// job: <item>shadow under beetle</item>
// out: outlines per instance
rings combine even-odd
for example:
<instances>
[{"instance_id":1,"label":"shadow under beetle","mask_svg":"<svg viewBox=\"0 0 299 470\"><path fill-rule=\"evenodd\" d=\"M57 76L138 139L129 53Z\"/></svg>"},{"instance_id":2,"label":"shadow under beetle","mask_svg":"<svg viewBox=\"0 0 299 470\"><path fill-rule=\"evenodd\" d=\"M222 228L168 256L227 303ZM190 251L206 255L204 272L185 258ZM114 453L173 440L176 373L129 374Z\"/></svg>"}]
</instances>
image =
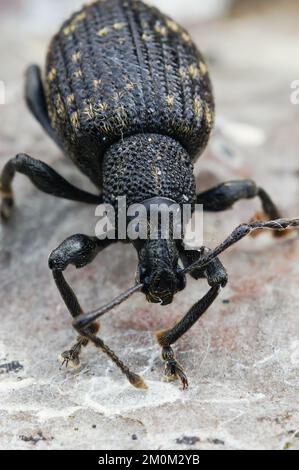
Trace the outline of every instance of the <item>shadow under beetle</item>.
<instances>
[{"instance_id":1,"label":"shadow under beetle","mask_svg":"<svg viewBox=\"0 0 299 470\"><path fill-rule=\"evenodd\" d=\"M78 234L67 239L49 255L49 266L61 295L74 320L73 325L79 334L76 344L62 355L66 364L79 365L80 350L90 342L107 353L135 387L147 388L142 378L131 371L97 335L99 325L95 320L137 291L142 291L149 302L157 302L166 305L172 302L174 294L185 287L185 274L189 273L195 279L206 278L210 288L205 296L196 303L174 327L157 333L157 339L162 349L162 358L165 362L165 375L169 380L179 378L184 388L188 386L187 377L181 365L176 361L172 346L201 316L213 302L227 282L227 274L218 257L223 251L254 230L266 228L280 230L299 225L299 219L282 219L278 210L266 192L250 180L228 182L196 195L193 164L207 144L214 122L214 101L207 65L187 32L179 25L156 9L136 0L100 0L87 5L64 23L51 42L47 57L45 79L42 83L40 68L35 65L28 67L26 81L26 100L31 111L45 130L98 189L98 194L94 195L73 186L46 164L25 154L19 154L5 165L0 178L2 219L8 219L13 206L12 181L16 172L26 175L38 189L55 196L91 204L109 203L117 209L116 203L119 196L127 196L127 206L141 202L148 208L150 203L203 204L204 210L217 212L231 208L236 201L259 197L266 216L271 222L260 221L241 225L222 243L214 249L185 250L183 241L175 238L137 241L126 240L134 245L138 253L138 279L136 285L107 305L92 312L84 313L75 294L62 274L70 264L80 269L91 262L98 253L115 241Z\"/></svg>"}]
</instances>

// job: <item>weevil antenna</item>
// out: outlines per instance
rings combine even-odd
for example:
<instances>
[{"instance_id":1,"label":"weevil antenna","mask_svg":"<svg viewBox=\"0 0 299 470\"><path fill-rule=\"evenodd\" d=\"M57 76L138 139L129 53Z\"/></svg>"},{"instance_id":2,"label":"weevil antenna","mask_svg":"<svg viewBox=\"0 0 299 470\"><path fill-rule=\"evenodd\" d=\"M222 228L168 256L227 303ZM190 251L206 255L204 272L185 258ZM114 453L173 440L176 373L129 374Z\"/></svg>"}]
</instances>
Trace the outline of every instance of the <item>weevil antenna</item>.
<instances>
[{"instance_id":1,"label":"weevil antenna","mask_svg":"<svg viewBox=\"0 0 299 470\"><path fill-rule=\"evenodd\" d=\"M137 292L142 288L143 284L138 283L104 306L96 310L80 315L74 319L73 324L74 328L78 331L79 334L87 338L98 348L108 355L110 358L126 376L131 384L137 388L147 389L147 387L142 377L130 370L116 354L104 343L102 339L90 332L88 325L112 309L126 300L132 295Z\"/></svg>"},{"instance_id":2,"label":"weevil antenna","mask_svg":"<svg viewBox=\"0 0 299 470\"><path fill-rule=\"evenodd\" d=\"M197 261L188 266L180 271L180 273L185 274L194 270L205 266L227 249L255 230L269 229L282 231L287 229L299 227L299 218L295 218L291 219L284 218L271 221L258 221L248 224L242 224L237 227L223 242L214 249L210 251L205 255L204 255Z\"/></svg>"},{"instance_id":3,"label":"weevil antenna","mask_svg":"<svg viewBox=\"0 0 299 470\"><path fill-rule=\"evenodd\" d=\"M114 351L109 348L103 341L103 340L86 329L81 330L76 328L80 335L85 337L89 339L94 345L96 347L100 349L109 356L109 357L117 366L127 378L128 380L135 388L146 389L148 388L146 384L141 376L131 371L117 355Z\"/></svg>"},{"instance_id":4,"label":"weevil antenna","mask_svg":"<svg viewBox=\"0 0 299 470\"><path fill-rule=\"evenodd\" d=\"M87 327L91 323L115 307L121 304L136 292L140 291L143 286L143 283L138 283L105 305L95 310L77 316L73 321L73 325L75 329L82 329Z\"/></svg>"}]
</instances>

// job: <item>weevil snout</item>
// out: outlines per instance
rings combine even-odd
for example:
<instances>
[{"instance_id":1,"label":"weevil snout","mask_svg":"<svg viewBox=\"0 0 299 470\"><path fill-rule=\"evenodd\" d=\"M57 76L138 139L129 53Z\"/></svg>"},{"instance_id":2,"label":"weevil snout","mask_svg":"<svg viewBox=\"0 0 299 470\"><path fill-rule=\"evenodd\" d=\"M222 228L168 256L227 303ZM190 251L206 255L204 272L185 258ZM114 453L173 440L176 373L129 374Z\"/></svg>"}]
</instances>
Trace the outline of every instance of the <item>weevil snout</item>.
<instances>
[{"instance_id":1,"label":"weevil snout","mask_svg":"<svg viewBox=\"0 0 299 470\"><path fill-rule=\"evenodd\" d=\"M147 300L152 303L159 303L162 305L167 305L172 302L174 294L185 288L185 277L178 265L178 256L176 248L163 240L161 240L155 243L149 243L140 254L139 273L139 279L143 286L142 290L146 296Z\"/></svg>"},{"instance_id":2,"label":"weevil snout","mask_svg":"<svg viewBox=\"0 0 299 470\"><path fill-rule=\"evenodd\" d=\"M145 294L148 301L152 303L159 303L162 305L167 305L171 303L173 299L174 294L179 290L179 285L176 278L172 272L166 271L162 271L158 272L154 272L151 276L146 276L143 281L143 291Z\"/></svg>"},{"instance_id":3,"label":"weevil snout","mask_svg":"<svg viewBox=\"0 0 299 470\"><path fill-rule=\"evenodd\" d=\"M176 286L176 281L172 273L167 271L162 271L158 273L154 273L147 287L145 283L146 297L149 302L156 303L161 303L161 305L166 305L172 302L174 294L177 291Z\"/></svg>"},{"instance_id":4,"label":"weevil snout","mask_svg":"<svg viewBox=\"0 0 299 470\"><path fill-rule=\"evenodd\" d=\"M167 305L171 303L173 299L175 293L184 288L185 284L184 279L175 272L163 271L156 275L150 283L148 288L148 292L146 295L148 301L155 303L161 303L161 305Z\"/></svg>"}]
</instances>

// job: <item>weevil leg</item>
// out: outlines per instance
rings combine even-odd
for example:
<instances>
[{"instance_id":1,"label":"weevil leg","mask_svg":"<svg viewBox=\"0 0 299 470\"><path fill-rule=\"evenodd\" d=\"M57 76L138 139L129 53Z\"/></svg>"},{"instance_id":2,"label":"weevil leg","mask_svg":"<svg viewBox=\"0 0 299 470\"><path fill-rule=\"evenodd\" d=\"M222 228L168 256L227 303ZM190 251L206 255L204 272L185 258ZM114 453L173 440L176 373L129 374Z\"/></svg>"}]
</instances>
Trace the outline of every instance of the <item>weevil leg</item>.
<instances>
[{"instance_id":1,"label":"weevil leg","mask_svg":"<svg viewBox=\"0 0 299 470\"><path fill-rule=\"evenodd\" d=\"M103 200L101 196L91 194L85 191L78 189L67 181L54 170L44 162L35 159L25 154L18 154L16 157L8 161L4 167L0 179L0 214L3 219L8 219L14 204L14 200L12 188L12 183L16 172L23 174L28 177L35 186L40 190L51 195L62 198L92 204L101 204Z\"/></svg>"},{"instance_id":2,"label":"weevil leg","mask_svg":"<svg viewBox=\"0 0 299 470\"><path fill-rule=\"evenodd\" d=\"M78 368L80 365L80 356L82 348L83 347L87 346L88 342L89 342L88 339L80 335L79 335L76 342L70 349L65 351L61 353L62 366L66 365L66 367L70 366L73 368ZM100 325L98 321L97 323L93 323L89 328L91 332L97 333L100 327Z\"/></svg>"},{"instance_id":3,"label":"weevil leg","mask_svg":"<svg viewBox=\"0 0 299 470\"><path fill-rule=\"evenodd\" d=\"M57 145L61 148L61 144L60 144L54 131L51 125L50 119L48 113L44 89L41 76L41 71L39 66L35 65L30 65L26 70L25 93L26 102L28 107L33 115L50 137L54 140Z\"/></svg>"},{"instance_id":4,"label":"weevil leg","mask_svg":"<svg viewBox=\"0 0 299 470\"><path fill-rule=\"evenodd\" d=\"M165 362L165 379L172 380L180 379L184 388L188 388L188 380L183 368L177 361L173 350L171 346L175 342L190 329L210 306L219 294L220 288L225 286L227 282L227 274L225 269L219 260L216 258L202 269L191 273L195 279L206 278L211 288L204 297L194 304L184 317L171 329L164 331L158 331L156 334L159 345L162 347L162 358ZM185 266L200 259L204 253L209 252L209 249L204 247L201 251L189 250L184 251L182 246L180 252L180 256Z\"/></svg>"},{"instance_id":5,"label":"weevil leg","mask_svg":"<svg viewBox=\"0 0 299 470\"><path fill-rule=\"evenodd\" d=\"M266 191L262 188L257 186L255 182L251 180L239 180L235 181L231 181L223 183L217 186L197 195L197 203L202 204L205 211L217 212L229 209L238 201L245 199L251 199L257 197L260 199L264 213L261 217L265 220L273 220L281 218L280 212ZM280 236L286 233L285 232L275 231L274 234Z\"/></svg>"},{"instance_id":6,"label":"weevil leg","mask_svg":"<svg viewBox=\"0 0 299 470\"><path fill-rule=\"evenodd\" d=\"M112 240L107 240L101 241L95 237L90 237L81 234L77 234L68 238L57 248L49 255L49 266L53 273L54 279L59 290L72 316L75 317L83 313L83 311L75 295L65 282L63 283L58 273L62 272L70 265L74 265L78 268L85 266L91 262L97 255L101 251L108 246ZM79 358L82 347L88 345L88 339L84 336L77 337L77 341L71 349L63 352L62 355L63 364L70 365L74 367L78 367L80 363ZM89 333L95 334L99 329L99 324L95 322L88 326Z\"/></svg>"},{"instance_id":7,"label":"weevil leg","mask_svg":"<svg viewBox=\"0 0 299 470\"><path fill-rule=\"evenodd\" d=\"M67 239L56 249L50 254L49 261L49 266L51 270L57 287L67 307L73 318L75 318L84 313L75 293L65 279L63 272L69 265L73 265L78 268L84 267L92 261L98 253L107 247L116 240L100 240L94 237L78 234ZM69 350L62 353L64 363L71 361L72 365L76 367L79 365L79 356L82 346L86 346L89 341L108 355L110 358L120 369L124 373L131 384L137 388L147 388L142 378L138 375L132 372L104 342L96 334L99 328L98 323L94 322L85 327L77 329L79 336L75 345Z\"/></svg>"}]
</instances>

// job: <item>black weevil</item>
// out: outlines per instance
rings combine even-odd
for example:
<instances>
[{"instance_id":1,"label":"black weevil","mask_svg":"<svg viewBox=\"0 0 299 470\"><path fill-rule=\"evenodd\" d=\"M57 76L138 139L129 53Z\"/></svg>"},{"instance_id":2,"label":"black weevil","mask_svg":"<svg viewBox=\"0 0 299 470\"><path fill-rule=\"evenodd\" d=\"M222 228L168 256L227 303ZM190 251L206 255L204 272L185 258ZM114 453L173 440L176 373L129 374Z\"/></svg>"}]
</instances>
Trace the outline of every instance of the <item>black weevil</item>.
<instances>
[{"instance_id":1,"label":"black weevil","mask_svg":"<svg viewBox=\"0 0 299 470\"><path fill-rule=\"evenodd\" d=\"M195 279L206 278L210 289L172 329L156 333L162 352L166 375L169 379L180 378L185 388L189 383L182 368L176 360L171 346L194 324L213 302L227 282L227 273L217 256L253 230L267 228L280 230L299 225L299 219L281 219L279 212L265 191L250 180L236 181L221 184L203 193L196 194L192 164L205 148L214 124L214 101L207 65L188 33L179 25L156 9L136 0L99 0L84 7L64 23L51 42L47 57L45 79L42 83L40 69L36 66L28 67L26 83L26 100L31 111L46 131L82 171L98 188L98 195L91 194L74 187L47 165L24 154L19 154L5 165L0 181L2 219L8 219L13 205L12 182L15 172L25 174L38 189L54 196L97 205L104 202L115 206L117 198L126 195L128 206L134 203L165 202L173 201L180 205L200 203L207 212L230 209L237 200L259 197L267 218L276 220L241 225L216 249L186 250L182 240L158 238L135 243L139 259L137 284L103 308L85 314L73 291L64 278L63 272L70 264L80 268L91 262L97 254L114 241L78 234L70 237L50 254L49 263L56 284L67 307L74 319L73 325L80 335L72 349L63 353L64 362L78 365L80 351L89 341L109 355L134 386L142 388L146 387L141 377L133 373L97 335L98 325L95 320L140 289L150 302L170 303L175 293L185 287L185 273L190 273Z\"/></svg>"}]
</instances>

